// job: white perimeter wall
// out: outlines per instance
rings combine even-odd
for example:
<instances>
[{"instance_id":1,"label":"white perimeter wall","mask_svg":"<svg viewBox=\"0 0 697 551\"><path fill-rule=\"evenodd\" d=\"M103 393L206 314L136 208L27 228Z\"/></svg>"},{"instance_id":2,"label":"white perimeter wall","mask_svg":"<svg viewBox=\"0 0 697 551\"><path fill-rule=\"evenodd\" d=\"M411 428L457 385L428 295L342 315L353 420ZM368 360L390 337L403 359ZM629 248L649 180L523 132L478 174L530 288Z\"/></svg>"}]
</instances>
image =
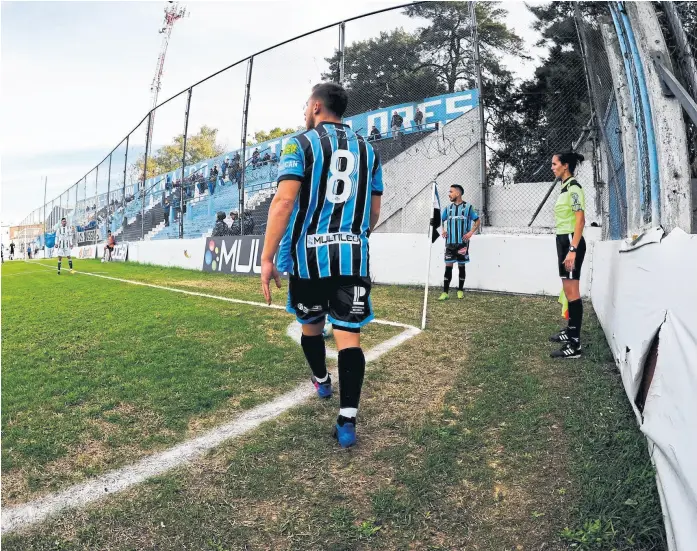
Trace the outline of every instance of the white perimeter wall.
<instances>
[{"instance_id":1,"label":"white perimeter wall","mask_svg":"<svg viewBox=\"0 0 697 551\"><path fill-rule=\"evenodd\" d=\"M697 235L688 235L678 228L658 242L663 233L660 229L654 231L655 242L621 253L624 242L608 241L595 243L591 298L618 366L630 402L634 408L641 429L648 439L650 452L657 471L657 480L665 517L670 549L693 550L697 541L697 399ZM642 379L644 365L651 343L657 333L659 337L657 362L642 416L634 404Z\"/></svg>"},{"instance_id":2,"label":"white perimeter wall","mask_svg":"<svg viewBox=\"0 0 697 551\"><path fill-rule=\"evenodd\" d=\"M485 290L532 294L558 295L561 289L557 268L555 237L551 235L513 235L489 233L475 236L472 240L471 251L472 262L467 265L467 288ZM373 278L377 283L390 284L423 285L427 261L428 241L425 234L405 234L375 233L370 237L371 269ZM164 240L129 243L129 261L197 270L202 270L205 238L183 240ZM430 286L442 285L444 266L444 241L440 239L431 246ZM589 289L588 281L592 270L592 253L594 241L599 238L599 228L586 228L585 233L588 244L581 285L581 292L587 296Z\"/></svg>"}]
</instances>

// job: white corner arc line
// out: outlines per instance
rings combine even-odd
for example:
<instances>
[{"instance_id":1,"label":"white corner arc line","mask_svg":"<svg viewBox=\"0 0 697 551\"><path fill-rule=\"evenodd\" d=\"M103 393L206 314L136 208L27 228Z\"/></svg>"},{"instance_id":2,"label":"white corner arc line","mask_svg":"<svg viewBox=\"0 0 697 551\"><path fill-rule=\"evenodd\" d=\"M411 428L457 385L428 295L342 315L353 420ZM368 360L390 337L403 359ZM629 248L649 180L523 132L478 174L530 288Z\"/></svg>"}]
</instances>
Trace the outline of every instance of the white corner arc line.
<instances>
[{"instance_id":1,"label":"white corner arc line","mask_svg":"<svg viewBox=\"0 0 697 551\"><path fill-rule=\"evenodd\" d=\"M7 534L41 522L67 509L85 506L111 494L118 492L175 468L185 465L226 441L242 435L298 405L314 394L313 387L304 381L290 391L266 403L242 413L232 420L198 437L181 443L163 452L148 456L133 464L104 474L96 478L60 491L14 507L3 507L1 533ZM372 320L381 324L405 327L405 331L383 342L366 352L366 361L371 362L421 332L417 327L384 320ZM231 302L278 309L284 307L186 291L133 281L81 272L76 273L197 296L201 296Z\"/></svg>"}]
</instances>

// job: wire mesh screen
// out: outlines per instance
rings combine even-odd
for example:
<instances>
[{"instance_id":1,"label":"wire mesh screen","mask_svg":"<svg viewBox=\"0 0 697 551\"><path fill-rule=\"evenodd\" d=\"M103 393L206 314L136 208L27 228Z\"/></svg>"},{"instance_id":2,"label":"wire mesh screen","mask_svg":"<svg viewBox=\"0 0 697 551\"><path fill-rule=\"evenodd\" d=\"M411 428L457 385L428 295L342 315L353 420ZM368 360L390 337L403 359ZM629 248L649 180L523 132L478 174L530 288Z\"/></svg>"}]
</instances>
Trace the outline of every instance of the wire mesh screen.
<instances>
[{"instance_id":1,"label":"wire mesh screen","mask_svg":"<svg viewBox=\"0 0 697 551\"><path fill-rule=\"evenodd\" d=\"M110 178L108 230L115 234L121 230L123 223L124 216L126 175L127 171L127 147L125 139L111 154L111 161Z\"/></svg>"},{"instance_id":2,"label":"wire mesh screen","mask_svg":"<svg viewBox=\"0 0 697 551\"><path fill-rule=\"evenodd\" d=\"M447 203L448 188L456 183L465 189L464 199L484 214L485 225L518 229L530 226L549 232L554 227L551 155L574 148L587 158L575 174L586 192L587 222L602 225L605 238L623 238L633 215L645 222L651 210L647 166L624 167L627 109L616 83L626 69L620 52L616 66L609 62L608 47L620 49L606 4L582 2L578 18L573 3L560 2L527 7L535 16L535 39L523 39L515 33L506 4L479 2L424 2L366 16L320 30L241 61L157 106L111 154L50 207L52 226L61 213L100 241L109 229L125 241L264 232L270 202L275 191L280 153L288 137L304 129L303 108L313 85L324 80L342 83L350 95L344 122L371 143L382 159L385 188L379 232L425 232L431 212L431 182L437 182L441 204ZM685 47L672 46L679 56L695 51L695 10L690 2L677 2L673 9L683 26ZM636 83L637 72L628 66L628 82ZM629 182L638 182L641 193L627 189ZM646 138L638 136L637 148L646 147ZM692 126L692 161L697 149ZM217 224L217 212L224 212L223 224ZM480 102L483 106L484 129L480 123Z\"/></svg>"},{"instance_id":3,"label":"wire mesh screen","mask_svg":"<svg viewBox=\"0 0 697 551\"><path fill-rule=\"evenodd\" d=\"M426 231L432 211L431 183L437 181L442 204L446 202L449 185L460 184L465 190L464 198L478 209L483 204L479 179L479 126L476 108L478 99L470 55L471 21L467 2L414 6L401 10L378 14L366 19L345 24L344 53L336 52L330 60L330 72L324 78L338 79L343 74L343 83L349 95L347 121L355 130L368 138L381 157L385 187L377 232L421 233ZM443 28L437 28L438 22L449 21ZM451 59L450 66L443 59L449 55Z\"/></svg>"},{"instance_id":4,"label":"wire mesh screen","mask_svg":"<svg viewBox=\"0 0 697 551\"><path fill-rule=\"evenodd\" d=\"M555 199L551 161L554 154L572 150L583 153L588 162L581 164L575 175L584 188L589 221L597 221L599 214L595 208L595 180L592 168L594 148L588 143L591 110L582 50L574 20L572 2L528 8L536 15L540 37L535 41L518 40L515 64L524 64L528 73L521 78L503 64L501 52L488 53L487 43L493 36L482 35L484 78L484 104L487 115L487 187L489 221L491 225L517 228L529 226L549 230L554 227L553 205ZM483 12L480 24L495 18L495 13ZM512 47L515 39L511 37L508 41ZM536 48L538 55L528 54Z\"/></svg>"},{"instance_id":5,"label":"wire mesh screen","mask_svg":"<svg viewBox=\"0 0 697 551\"><path fill-rule=\"evenodd\" d=\"M609 23L609 18L601 19L597 13L583 15L579 13L576 22L582 39L594 113L593 130L597 143L599 156L598 163L600 172L597 184L596 207L600 214L603 239L621 239L627 235L628 219L625 161L621 137L620 111L606 46L614 32ZM640 208L638 202L633 211L638 214Z\"/></svg>"},{"instance_id":6,"label":"wire mesh screen","mask_svg":"<svg viewBox=\"0 0 697 551\"><path fill-rule=\"evenodd\" d=\"M334 26L299 39L254 57L251 75L245 154L245 202L241 229L246 234L251 233L260 234L265 232L270 203L275 192L275 183L278 172L278 164L282 151L290 137L305 130L304 109L313 86L325 79L329 72L329 60L339 44L339 26ZM282 89L269 84L274 82L284 83Z\"/></svg>"},{"instance_id":7,"label":"wire mesh screen","mask_svg":"<svg viewBox=\"0 0 697 551\"><path fill-rule=\"evenodd\" d=\"M246 70L246 63L241 63L203 82L192 89L188 112L188 123L184 117L181 123L187 126L186 163L184 186L175 188L172 200L172 214L176 223L170 223L168 228L154 235L153 239L165 239L181 235L186 238L210 235L216 222L216 212L223 211L228 219L230 211L239 209L239 170L233 169L233 160L240 167L238 151L240 142L242 113Z\"/></svg>"}]
</instances>

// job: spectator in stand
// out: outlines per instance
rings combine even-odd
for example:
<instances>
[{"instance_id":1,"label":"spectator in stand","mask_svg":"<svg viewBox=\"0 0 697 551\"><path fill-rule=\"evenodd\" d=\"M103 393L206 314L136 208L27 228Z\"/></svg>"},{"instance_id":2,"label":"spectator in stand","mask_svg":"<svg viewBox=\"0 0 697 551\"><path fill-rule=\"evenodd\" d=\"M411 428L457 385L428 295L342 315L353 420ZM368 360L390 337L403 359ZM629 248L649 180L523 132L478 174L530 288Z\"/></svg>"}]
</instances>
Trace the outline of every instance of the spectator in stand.
<instances>
[{"instance_id":1,"label":"spectator in stand","mask_svg":"<svg viewBox=\"0 0 697 551\"><path fill-rule=\"evenodd\" d=\"M274 151L271 156L270 158L270 162L273 164L275 164L279 162L279 158L276 152Z\"/></svg>"},{"instance_id":2,"label":"spectator in stand","mask_svg":"<svg viewBox=\"0 0 697 551\"><path fill-rule=\"evenodd\" d=\"M417 107L414 118L414 122L417 130L421 130L422 129L423 117L423 112Z\"/></svg>"},{"instance_id":3,"label":"spectator in stand","mask_svg":"<svg viewBox=\"0 0 697 551\"><path fill-rule=\"evenodd\" d=\"M379 130L376 125L373 125L370 132L369 136L368 141L374 141L382 139L382 136Z\"/></svg>"},{"instance_id":4,"label":"spectator in stand","mask_svg":"<svg viewBox=\"0 0 697 551\"><path fill-rule=\"evenodd\" d=\"M258 167L260 163L260 153L258 149L259 148L255 149L252 155L251 162L251 163L253 167L254 168Z\"/></svg>"},{"instance_id":5,"label":"spectator in stand","mask_svg":"<svg viewBox=\"0 0 697 551\"><path fill-rule=\"evenodd\" d=\"M202 174L200 172L194 175L194 180L199 190L199 195L203 195L205 192L206 184Z\"/></svg>"},{"instance_id":6,"label":"spectator in stand","mask_svg":"<svg viewBox=\"0 0 697 551\"><path fill-rule=\"evenodd\" d=\"M226 216L222 210L217 213L217 220L212 233L212 237L220 237L224 236L229 235L229 229L225 221Z\"/></svg>"},{"instance_id":7,"label":"spectator in stand","mask_svg":"<svg viewBox=\"0 0 697 551\"><path fill-rule=\"evenodd\" d=\"M267 152L262 159L262 164L266 165L270 163L271 157L269 152Z\"/></svg>"},{"instance_id":8,"label":"spectator in stand","mask_svg":"<svg viewBox=\"0 0 697 551\"><path fill-rule=\"evenodd\" d=\"M391 121L391 128L393 139L399 136L403 121L403 117L396 112L394 112Z\"/></svg>"},{"instance_id":9,"label":"spectator in stand","mask_svg":"<svg viewBox=\"0 0 697 551\"><path fill-rule=\"evenodd\" d=\"M164 213L164 217L165 227L168 227L170 223L169 221L171 204L169 198L166 198L163 205Z\"/></svg>"},{"instance_id":10,"label":"spectator in stand","mask_svg":"<svg viewBox=\"0 0 697 551\"><path fill-rule=\"evenodd\" d=\"M222 182L224 181L228 173L228 169L230 165L230 161L229 157L226 156L221 166L221 172L220 177Z\"/></svg>"},{"instance_id":11,"label":"spectator in stand","mask_svg":"<svg viewBox=\"0 0 697 551\"><path fill-rule=\"evenodd\" d=\"M172 191L173 187L172 178L171 174L167 174L166 177L165 185L165 189L168 194Z\"/></svg>"},{"instance_id":12,"label":"spectator in stand","mask_svg":"<svg viewBox=\"0 0 697 551\"><path fill-rule=\"evenodd\" d=\"M237 212L235 211L230 211L229 216L230 217L226 219L226 225L227 223L229 229L231 229L234 224L234 223L237 218Z\"/></svg>"},{"instance_id":13,"label":"spectator in stand","mask_svg":"<svg viewBox=\"0 0 697 551\"><path fill-rule=\"evenodd\" d=\"M219 174L217 165L214 166L209 175L208 186L209 194L212 195L214 194L217 180Z\"/></svg>"}]
</instances>

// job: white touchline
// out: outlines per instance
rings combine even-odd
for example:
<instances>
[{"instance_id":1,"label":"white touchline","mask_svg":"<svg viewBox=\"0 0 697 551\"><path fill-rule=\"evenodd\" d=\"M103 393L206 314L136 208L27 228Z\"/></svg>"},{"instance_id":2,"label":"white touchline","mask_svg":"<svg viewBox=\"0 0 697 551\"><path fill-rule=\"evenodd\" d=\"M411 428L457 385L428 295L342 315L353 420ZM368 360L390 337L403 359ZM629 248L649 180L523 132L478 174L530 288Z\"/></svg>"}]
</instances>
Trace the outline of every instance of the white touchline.
<instances>
[{"instance_id":1,"label":"white touchline","mask_svg":"<svg viewBox=\"0 0 697 551\"><path fill-rule=\"evenodd\" d=\"M160 475L174 468L182 466L201 456L206 452L228 440L243 435L263 423L276 417L314 395L314 388L304 381L292 390L270 401L240 414L230 421L198 437L181 443L165 451L145 457L134 464L115 470L83 483L14 507L3 507L1 534L7 534L43 521L63 510L87 505L103 497L123 490L154 476ZM422 331L418 328L405 324L384 320L373 320L374 323L405 328L403 332L377 345L365 353L366 361L370 363ZM85 272L76 273L127 283L236 303L278 309L285 309L280 306L199 293ZM293 322L287 331L290 336L299 342L299 324ZM40 263L36 263L50 269L54 268Z\"/></svg>"}]
</instances>

